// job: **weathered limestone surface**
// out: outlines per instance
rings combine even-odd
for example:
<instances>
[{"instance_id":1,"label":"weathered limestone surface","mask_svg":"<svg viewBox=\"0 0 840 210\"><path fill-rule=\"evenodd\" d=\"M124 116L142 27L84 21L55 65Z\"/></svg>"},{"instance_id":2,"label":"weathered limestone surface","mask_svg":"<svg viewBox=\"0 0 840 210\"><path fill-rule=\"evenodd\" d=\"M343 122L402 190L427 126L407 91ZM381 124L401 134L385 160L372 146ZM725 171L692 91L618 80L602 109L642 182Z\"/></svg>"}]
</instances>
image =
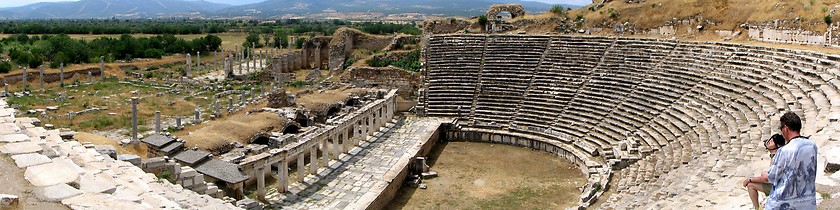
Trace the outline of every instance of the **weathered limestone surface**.
<instances>
[{"instance_id":1,"label":"weathered limestone surface","mask_svg":"<svg viewBox=\"0 0 840 210\"><path fill-rule=\"evenodd\" d=\"M14 139L15 143L7 143L0 141L0 152L11 156L19 168L26 168L22 176L35 187L34 194L43 201L60 202L74 209L237 209L237 207L206 195L202 195L165 181L159 181L154 175L146 173L128 161L139 162L139 157L132 155L116 155L113 147L105 147L88 144L83 145L69 138L69 140L62 139L62 133L58 130L50 130L42 128L38 120L31 118L15 118L14 109L8 108L5 98L0 98L0 139ZM122 161L114 158L126 160Z\"/></svg>"},{"instance_id":2,"label":"weathered limestone surface","mask_svg":"<svg viewBox=\"0 0 840 210\"><path fill-rule=\"evenodd\" d=\"M26 168L32 166L48 163L52 162L52 161L49 157L39 154L29 153L27 154L15 155L11 157L15 162L18 167L22 168Z\"/></svg>"},{"instance_id":3,"label":"weathered limestone surface","mask_svg":"<svg viewBox=\"0 0 840 210\"><path fill-rule=\"evenodd\" d=\"M51 186L43 187L36 189L35 193L38 198L44 201L57 202L62 200L68 198L82 194L83 192L70 186L66 184L57 184Z\"/></svg>"}]
</instances>

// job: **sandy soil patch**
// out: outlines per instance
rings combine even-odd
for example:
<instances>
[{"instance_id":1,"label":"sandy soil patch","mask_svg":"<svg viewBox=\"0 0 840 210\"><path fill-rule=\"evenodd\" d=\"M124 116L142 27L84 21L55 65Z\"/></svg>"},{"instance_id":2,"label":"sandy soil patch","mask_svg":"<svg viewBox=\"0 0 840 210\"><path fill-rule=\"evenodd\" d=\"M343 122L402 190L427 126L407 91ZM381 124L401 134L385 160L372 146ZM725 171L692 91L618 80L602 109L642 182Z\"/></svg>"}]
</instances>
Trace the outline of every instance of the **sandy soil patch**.
<instances>
[{"instance_id":1,"label":"sandy soil patch","mask_svg":"<svg viewBox=\"0 0 840 210\"><path fill-rule=\"evenodd\" d=\"M548 153L513 146L470 142L439 143L429 156L430 169L439 173L439 177L422 181L429 186L427 190L409 187L403 187L386 209L563 209L576 205L580 194L579 188L585 184L586 180L577 168L563 159Z\"/></svg>"}]
</instances>

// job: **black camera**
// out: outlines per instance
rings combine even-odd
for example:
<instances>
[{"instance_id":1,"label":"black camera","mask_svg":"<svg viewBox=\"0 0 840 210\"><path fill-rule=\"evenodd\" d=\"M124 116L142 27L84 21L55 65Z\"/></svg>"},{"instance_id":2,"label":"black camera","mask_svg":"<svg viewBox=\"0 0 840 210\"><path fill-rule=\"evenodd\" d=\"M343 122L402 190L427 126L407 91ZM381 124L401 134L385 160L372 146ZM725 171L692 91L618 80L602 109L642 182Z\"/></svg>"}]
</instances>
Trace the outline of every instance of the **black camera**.
<instances>
[{"instance_id":1,"label":"black camera","mask_svg":"<svg viewBox=\"0 0 840 210\"><path fill-rule=\"evenodd\" d=\"M771 137L763 141L764 145L767 150L776 150L785 145L786 141L784 137L780 134L777 133L777 134L772 135ZM775 144L774 148L770 148L769 142L771 141Z\"/></svg>"}]
</instances>

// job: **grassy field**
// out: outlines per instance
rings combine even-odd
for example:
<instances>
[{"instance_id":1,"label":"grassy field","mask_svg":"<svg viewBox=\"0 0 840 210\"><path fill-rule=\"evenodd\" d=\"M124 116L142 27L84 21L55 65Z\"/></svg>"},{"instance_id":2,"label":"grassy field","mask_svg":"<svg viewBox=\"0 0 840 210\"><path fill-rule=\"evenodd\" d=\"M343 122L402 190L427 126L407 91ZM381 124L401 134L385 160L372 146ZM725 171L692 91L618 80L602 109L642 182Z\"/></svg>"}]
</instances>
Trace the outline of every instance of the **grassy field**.
<instances>
[{"instance_id":1,"label":"grassy field","mask_svg":"<svg viewBox=\"0 0 840 210\"><path fill-rule=\"evenodd\" d=\"M190 95L188 91L183 91L179 94L173 94L163 90L145 86L141 87L125 84L119 84L117 79L108 79L103 82L97 82L91 85L82 85L75 87L60 87L56 84L49 84L50 88L43 93L34 90L32 85L29 89L34 93L28 96L10 98L9 103L17 105L21 111L36 109L45 109L51 106L59 107L59 111L47 111L46 117L36 114L30 116L39 118L45 123L53 124L59 127L64 127L79 131L89 132L95 130L103 131L117 129L129 129L131 124L131 107L129 99L133 97L143 98L138 104L138 120L140 125L151 125L155 111L160 111L163 117L174 116L191 116L197 107L202 107L204 115L211 115L210 111L215 101L212 96L217 92L207 91ZM68 112L76 112L92 108L98 108L102 110L77 115L70 119L66 116ZM68 100L64 101L53 100L62 92L67 94ZM238 90L247 86L235 85L231 87ZM140 131L149 130L149 126L141 126ZM259 88L259 86L248 88ZM132 92L138 93L134 96ZM87 81L85 78L80 81Z\"/></svg>"},{"instance_id":2,"label":"grassy field","mask_svg":"<svg viewBox=\"0 0 840 210\"><path fill-rule=\"evenodd\" d=\"M628 3L624 1L611 1L596 11L589 10L589 5L570 12L571 18L582 14L587 20L587 26L603 22L605 20L612 20L616 22L629 22L634 23L643 28L648 28L662 25L674 18L682 20L699 15L708 20L721 23L719 26L710 26L710 29L733 29L738 28L740 24L751 22L767 22L779 19L791 19L799 18L803 22L823 23L814 25L802 24L808 29L825 31L826 25L822 19L840 3L838 0L798 0L776 1L732 0L648 0L641 3ZM835 21L839 18L835 17Z\"/></svg>"}]
</instances>

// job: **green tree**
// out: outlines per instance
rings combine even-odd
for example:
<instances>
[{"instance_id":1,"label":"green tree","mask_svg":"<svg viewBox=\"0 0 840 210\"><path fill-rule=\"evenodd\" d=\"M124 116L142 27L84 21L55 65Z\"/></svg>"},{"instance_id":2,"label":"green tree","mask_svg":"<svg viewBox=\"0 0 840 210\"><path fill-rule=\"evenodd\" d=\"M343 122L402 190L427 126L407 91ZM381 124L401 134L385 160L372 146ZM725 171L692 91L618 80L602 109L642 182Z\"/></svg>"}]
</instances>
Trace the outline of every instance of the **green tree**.
<instances>
[{"instance_id":1,"label":"green tree","mask_svg":"<svg viewBox=\"0 0 840 210\"><path fill-rule=\"evenodd\" d=\"M301 49L303 46L306 40L307 39L303 37L299 37L295 42L295 46L297 49Z\"/></svg>"},{"instance_id":2,"label":"green tree","mask_svg":"<svg viewBox=\"0 0 840 210\"><path fill-rule=\"evenodd\" d=\"M554 15L558 15L562 16L566 14L566 10L563 6L559 5L553 5L551 9L550 8L550 12L556 14Z\"/></svg>"},{"instance_id":3,"label":"green tree","mask_svg":"<svg viewBox=\"0 0 840 210\"><path fill-rule=\"evenodd\" d=\"M825 23L829 25L832 25L830 24L834 21L832 21L832 17L830 15L826 15L824 18Z\"/></svg>"},{"instance_id":4,"label":"green tree","mask_svg":"<svg viewBox=\"0 0 840 210\"><path fill-rule=\"evenodd\" d=\"M246 41L244 42L243 42L242 46L245 47L261 48L262 47L262 43L260 41L260 36L257 34L250 34L246 37Z\"/></svg>"},{"instance_id":5,"label":"green tree","mask_svg":"<svg viewBox=\"0 0 840 210\"><path fill-rule=\"evenodd\" d=\"M481 26L485 26L489 21L486 15L482 15L480 16L479 16L478 20L478 24L483 25Z\"/></svg>"},{"instance_id":6,"label":"green tree","mask_svg":"<svg viewBox=\"0 0 840 210\"><path fill-rule=\"evenodd\" d=\"M11 71L12 67L12 65L8 62L4 62L0 63L0 73L7 73Z\"/></svg>"}]
</instances>

